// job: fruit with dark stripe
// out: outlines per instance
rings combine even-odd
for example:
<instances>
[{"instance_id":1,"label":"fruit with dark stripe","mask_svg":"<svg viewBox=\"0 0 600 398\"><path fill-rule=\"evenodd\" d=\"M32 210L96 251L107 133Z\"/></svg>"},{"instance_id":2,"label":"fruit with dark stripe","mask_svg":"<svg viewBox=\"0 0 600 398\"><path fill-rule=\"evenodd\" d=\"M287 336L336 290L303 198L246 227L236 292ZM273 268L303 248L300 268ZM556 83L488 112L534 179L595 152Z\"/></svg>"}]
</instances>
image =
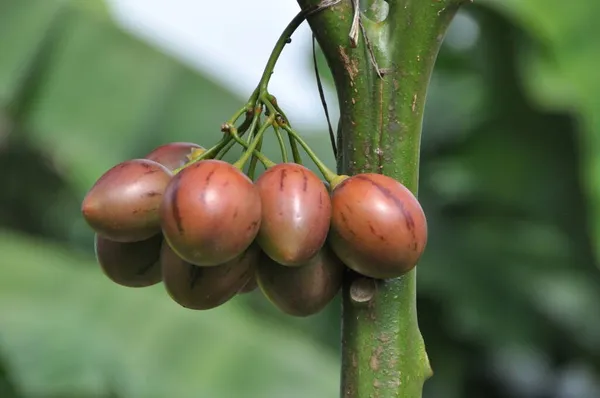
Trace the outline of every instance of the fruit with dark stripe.
<instances>
[{"instance_id":1,"label":"fruit with dark stripe","mask_svg":"<svg viewBox=\"0 0 600 398\"><path fill-rule=\"evenodd\" d=\"M95 251L97 260L106 276L114 282L120 285L128 287L147 287L158 283L162 280L159 259L162 240L162 234L157 234L151 238L143 241L130 243L114 242L96 235L95 238Z\"/></svg>"},{"instance_id":2,"label":"fruit with dark stripe","mask_svg":"<svg viewBox=\"0 0 600 398\"><path fill-rule=\"evenodd\" d=\"M284 313L295 316L304 317L318 313L333 299L341 288L345 266L333 253L329 247L324 246L309 263L298 267L287 267L277 263L267 256L263 254L257 268L257 280L263 294L278 308Z\"/></svg>"},{"instance_id":3,"label":"fruit with dark stripe","mask_svg":"<svg viewBox=\"0 0 600 398\"><path fill-rule=\"evenodd\" d=\"M204 160L187 167L177 174L167 187L160 210L162 228L165 238L176 253L187 262L202 266L214 266L232 260L241 254L250 246L257 234L261 221L261 203L258 191L250 179L234 166L219 160Z\"/></svg>"},{"instance_id":4,"label":"fruit with dark stripe","mask_svg":"<svg viewBox=\"0 0 600 398\"><path fill-rule=\"evenodd\" d=\"M254 244L241 255L226 263L212 267L200 267L189 263L182 259L170 248L168 244L164 244L161 253L161 265L164 285L170 297L181 306L191 309L200 310L207 310L220 306L236 295L248 282L253 274L261 250Z\"/></svg>"},{"instance_id":5,"label":"fruit with dark stripe","mask_svg":"<svg viewBox=\"0 0 600 398\"><path fill-rule=\"evenodd\" d=\"M160 227L159 209L162 199L163 193L172 177L171 172L161 164L145 159L135 159L118 164L101 176L87 194L82 203L82 213L88 224L102 237L118 242L133 242L147 239L159 233Z\"/></svg>"},{"instance_id":6,"label":"fruit with dark stripe","mask_svg":"<svg viewBox=\"0 0 600 398\"><path fill-rule=\"evenodd\" d=\"M427 240L427 224L425 215L416 197L401 183L389 177L378 174L360 174L343 180L332 192L332 216L331 227L328 241L333 250L346 265L357 272L370 277L382 279L398 277L411 270L417 263L425 248Z\"/></svg>"},{"instance_id":7,"label":"fruit with dark stripe","mask_svg":"<svg viewBox=\"0 0 600 398\"><path fill-rule=\"evenodd\" d=\"M262 219L257 241L265 253L278 263L288 266L298 266L306 263L315 256L324 244L328 233L331 215L331 201L326 187L320 179L311 171L302 165L291 163L284 163L272 167L265 171L257 180L256 185L260 193L262 204Z\"/></svg>"},{"instance_id":8,"label":"fruit with dark stripe","mask_svg":"<svg viewBox=\"0 0 600 398\"><path fill-rule=\"evenodd\" d=\"M144 158L152 160L163 165L172 171L181 167L187 163L190 159L188 158L192 153L192 151L204 150L204 148L194 143L180 142L173 142L157 147Z\"/></svg>"}]
</instances>

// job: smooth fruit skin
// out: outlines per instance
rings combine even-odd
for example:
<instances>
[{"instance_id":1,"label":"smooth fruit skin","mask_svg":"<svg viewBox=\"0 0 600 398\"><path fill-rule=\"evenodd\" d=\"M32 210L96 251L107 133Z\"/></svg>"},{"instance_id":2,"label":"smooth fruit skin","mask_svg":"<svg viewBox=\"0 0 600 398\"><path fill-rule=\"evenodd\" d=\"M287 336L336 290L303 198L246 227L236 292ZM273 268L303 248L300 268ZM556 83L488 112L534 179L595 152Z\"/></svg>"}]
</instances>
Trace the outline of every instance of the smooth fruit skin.
<instances>
[{"instance_id":1,"label":"smooth fruit skin","mask_svg":"<svg viewBox=\"0 0 600 398\"><path fill-rule=\"evenodd\" d=\"M193 264L204 266L211 266L221 264L231 260L243 253L252 243L260 227L261 219L261 206L260 195L250 179L235 167L223 161L217 160L204 160L187 167L177 174L168 185L160 211L163 234L171 246L180 257Z\"/></svg>"},{"instance_id":2,"label":"smooth fruit skin","mask_svg":"<svg viewBox=\"0 0 600 398\"><path fill-rule=\"evenodd\" d=\"M82 212L85 219L95 232L107 239L118 242L131 242L142 241L160 233L160 220L158 211L162 200L163 193L172 177L171 172L161 164L145 159L134 159L116 165L99 178L87 194L82 203Z\"/></svg>"},{"instance_id":3,"label":"smooth fruit skin","mask_svg":"<svg viewBox=\"0 0 600 398\"><path fill-rule=\"evenodd\" d=\"M250 293L254 291L258 288L258 285L256 279L256 277L253 273L250 278L246 284L239 290L238 294L245 294Z\"/></svg>"},{"instance_id":4,"label":"smooth fruit skin","mask_svg":"<svg viewBox=\"0 0 600 398\"><path fill-rule=\"evenodd\" d=\"M325 185L313 172L301 165L293 163L282 163L267 169L258 179L256 185L260 193L262 206L262 216L261 227L257 236L257 241L265 253L275 261L285 266L298 266L306 263L315 256L325 243L330 225L331 213L331 205L330 196Z\"/></svg>"},{"instance_id":5,"label":"smooth fruit skin","mask_svg":"<svg viewBox=\"0 0 600 398\"><path fill-rule=\"evenodd\" d=\"M189 263L179 257L166 243L162 248L161 257L161 265L164 285L170 297L181 306L191 309L200 310L208 310L222 305L233 297L246 285L253 274L255 265L259 259L260 251L257 246L253 245L240 256L229 262L213 267L200 267Z\"/></svg>"},{"instance_id":6,"label":"smooth fruit skin","mask_svg":"<svg viewBox=\"0 0 600 398\"><path fill-rule=\"evenodd\" d=\"M417 199L407 188L397 181L384 175L367 173L354 176L345 180L336 187L332 194L332 214L331 227L328 241L336 254L348 267L359 273L373 278L384 279L401 276L415 267L426 246L427 240L427 224L425 215Z\"/></svg>"},{"instance_id":7,"label":"smooth fruit skin","mask_svg":"<svg viewBox=\"0 0 600 398\"><path fill-rule=\"evenodd\" d=\"M143 241L128 243L114 242L96 235L95 236L95 251L97 260L104 273L109 279L118 284L123 286L135 288L151 286L159 283L162 279L159 260L162 241L163 243L162 235L158 234L151 238Z\"/></svg>"},{"instance_id":8,"label":"smooth fruit skin","mask_svg":"<svg viewBox=\"0 0 600 398\"><path fill-rule=\"evenodd\" d=\"M324 309L333 299L341 288L345 268L343 263L334 255L330 248L325 245L309 263L299 267L288 267L277 263L267 256L263 254L256 271L257 281L262 292L276 307L286 314L299 317L306 317L317 313Z\"/></svg>"},{"instance_id":9,"label":"smooth fruit skin","mask_svg":"<svg viewBox=\"0 0 600 398\"><path fill-rule=\"evenodd\" d=\"M181 142L173 142L158 147L145 156L146 159L152 160L163 165L172 171L185 165L190 160L187 156L191 155L192 151L198 149L205 149L195 143Z\"/></svg>"}]
</instances>

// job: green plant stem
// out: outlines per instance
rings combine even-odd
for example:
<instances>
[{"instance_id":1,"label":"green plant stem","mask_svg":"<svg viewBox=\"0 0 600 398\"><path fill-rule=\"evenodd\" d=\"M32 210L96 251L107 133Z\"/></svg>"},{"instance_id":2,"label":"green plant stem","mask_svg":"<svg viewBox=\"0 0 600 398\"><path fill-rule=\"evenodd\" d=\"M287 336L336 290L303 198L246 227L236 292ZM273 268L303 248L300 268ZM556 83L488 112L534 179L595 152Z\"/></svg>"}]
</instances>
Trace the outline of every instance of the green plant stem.
<instances>
[{"instance_id":1,"label":"green plant stem","mask_svg":"<svg viewBox=\"0 0 600 398\"><path fill-rule=\"evenodd\" d=\"M416 194L418 185L419 157L423 111L429 82L438 51L448 26L463 0L388 0L389 9L386 20L375 22L362 17L362 24L371 45L370 50L360 28L357 47L352 49L348 36L351 27L353 12L352 1L346 1L308 19L334 77L340 108L340 118L338 128L338 172L350 175L366 172L382 173L400 181ZM416 302L416 269L401 277L391 280L379 281L363 278L349 271L344 281L343 296L342 343L342 374L341 397L346 398L421 398L424 382L432 373L418 324ZM362 0L363 9L384 5L382 0ZM318 0L297 0L302 8L313 6ZM368 300L359 300L359 295Z\"/></svg>"},{"instance_id":2,"label":"green plant stem","mask_svg":"<svg viewBox=\"0 0 600 398\"><path fill-rule=\"evenodd\" d=\"M339 177L337 174L332 171L322 162L308 145L301 137L298 133L297 133L287 124L283 124L281 127L296 141L297 141L311 159L315 164L327 182L330 184Z\"/></svg>"},{"instance_id":3,"label":"green plant stem","mask_svg":"<svg viewBox=\"0 0 600 398\"><path fill-rule=\"evenodd\" d=\"M250 161L250 162L247 175L250 179L254 181L255 174L258 160L259 160L257 156L253 155ZM256 152L260 152L262 148L262 143L263 139L261 139L258 143L256 147Z\"/></svg>"},{"instance_id":4,"label":"green plant stem","mask_svg":"<svg viewBox=\"0 0 600 398\"><path fill-rule=\"evenodd\" d=\"M236 141L232 139L229 140L229 141L222 149L214 158L220 160L224 158L224 157L229 151L236 143Z\"/></svg>"},{"instance_id":5,"label":"green plant stem","mask_svg":"<svg viewBox=\"0 0 600 398\"><path fill-rule=\"evenodd\" d=\"M266 94L261 97L261 102L266 106L268 113L274 115L275 119L274 118L273 128L275 132L278 141L283 162L286 163L288 162L287 152L284 141L278 126L277 120L284 117L282 113L275 107L276 101L272 95Z\"/></svg>"},{"instance_id":6,"label":"green plant stem","mask_svg":"<svg viewBox=\"0 0 600 398\"><path fill-rule=\"evenodd\" d=\"M282 158L282 162L287 163L289 162L287 152L283 138L283 137L279 128L276 124L273 124L273 128L279 145Z\"/></svg>"},{"instance_id":7,"label":"green plant stem","mask_svg":"<svg viewBox=\"0 0 600 398\"><path fill-rule=\"evenodd\" d=\"M268 105L272 106L275 111L283 118L284 123L290 125L289 120L280 106L279 106L275 97L269 94L268 93L266 101ZM299 150L297 142L294 140L292 136L288 134L288 138L294 162L301 165L303 164L302 158Z\"/></svg>"},{"instance_id":8,"label":"green plant stem","mask_svg":"<svg viewBox=\"0 0 600 398\"><path fill-rule=\"evenodd\" d=\"M317 13L327 8L328 7L335 2L317 2L317 3L304 8L292 20L283 31L276 43L267 63L257 88L260 94L267 94L268 84L275 66L286 44L290 42L292 35L295 31L306 19L309 15Z\"/></svg>"},{"instance_id":9,"label":"green plant stem","mask_svg":"<svg viewBox=\"0 0 600 398\"><path fill-rule=\"evenodd\" d=\"M239 138L236 128L232 126L230 128L230 134L238 143L246 148L246 150L239 160L234 163L233 166L241 170L252 155L256 156L261 163L267 168L274 166L276 164L256 149L257 147L262 140L262 138L267 128L271 126L276 115L271 115L263 125L259 129L250 145Z\"/></svg>"},{"instance_id":10,"label":"green plant stem","mask_svg":"<svg viewBox=\"0 0 600 398\"><path fill-rule=\"evenodd\" d=\"M295 163L302 165L303 163L302 157L299 150L298 145L295 139L289 134L288 133L288 137L290 145L292 152L293 159Z\"/></svg>"}]
</instances>

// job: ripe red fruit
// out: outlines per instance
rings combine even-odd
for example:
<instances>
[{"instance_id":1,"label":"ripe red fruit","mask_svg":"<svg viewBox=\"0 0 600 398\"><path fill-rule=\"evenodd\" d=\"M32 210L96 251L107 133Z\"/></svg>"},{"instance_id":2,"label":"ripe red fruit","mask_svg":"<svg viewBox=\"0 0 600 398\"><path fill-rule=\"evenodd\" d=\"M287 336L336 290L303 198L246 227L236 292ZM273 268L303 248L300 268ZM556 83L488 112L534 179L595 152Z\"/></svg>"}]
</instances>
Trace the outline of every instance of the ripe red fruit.
<instances>
[{"instance_id":1,"label":"ripe red fruit","mask_svg":"<svg viewBox=\"0 0 600 398\"><path fill-rule=\"evenodd\" d=\"M150 160L142 159L135 159L118 164L101 176L87 194L82 203L82 212L86 221L98 234L107 239L118 242L133 242L148 239L160 232L160 220L158 210L160 206L165 189L172 177L171 172L160 164Z\"/></svg>"},{"instance_id":2,"label":"ripe red fruit","mask_svg":"<svg viewBox=\"0 0 600 398\"><path fill-rule=\"evenodd\" d=\"M147 159L152 160L163 165L172 171L181 167L186 164L189 160L188 156L192 153L193 150L200 149L205 149L195 143L179 142L174 142L172 143L165 144L156 148L144 157Z\"/></svg>"},{"instance_id":3,"label":"ripe red fruit","mask_svg":"<svg viewBox=\"0 0 600 398\"><path fill-rule=\"evenodd\" d=\"M251 244L256 236L261 223L261 208L260 195L250 179L234 166L219 160L203 160L184 169L175 176L167 187L160 210L162 228L165 238L173 249L180 257L193 264L204 266L218 265L231 260L243 253Z\"/></svg>"},{"instance_id":4,"label":"ripe red fruit","mask_svg":"<svg viewBox=\"0 0 600 398\"><path fill-rule=\"evenodd\" d=\"M158 234L153 237L143 241L127 243L115 242L103 238L97 235L95 237L95 249L97 260L106 276L114 282L120 285L128 287L146 287L159 283L162 279L159 261L161 246L163 240L161 234Z\"/></svg>"},{"instance_id":5,"label":"ripe red fruit","mask_svg":"<svg viewBox=\"0 0 600 398\"><path fill-rule=\"evenodd\" d=\"M288 266L298 266L306 263L317 254L326 241L330 223L331 213L331 201L326 187L323 183L312 171L301 165L293 163L283 163L270 168L259 177L256 184L261 196L262 210L262 216L261 227L257 236L257 242L265 253L278 263Z\"/></svg>"},{"instance_id":6,"label":"ripe red fruit","mask_svg":"<svg viewBox=\"0 0 600 398\"><path fill-rule=\"evenodd\" d=\"M332 219L329 239L329 243L339 258L350 268L361 274L371 277L382 279L398 277L411 270L417 263L424 250L427 240L427 225L426 218L417 199L404 185L389 177L378 174L361 174L349 178L340 183L332 193Z\"/></svg>"},{"instance_id":7,"label":"ripe red fruit","mask_svg":"<svg viewBox=\"0 0 600 398\"><path fill-rule=\"evenodd\" d=\"M277 307L284 313L295 316L304 317L318 313L333 299L341 288L345 266L333 253L329 247L324 246L309 263L298 267L287 267L277 263L267 256L263 254L257 268L256 275L259 286L264 295Z\"/></svg>"},{"instance_id":8,"label":"ripe red fruit","mask_svg":"<svg viewBox=\"0 0 600 398\"><path fill-rule=\"evenodd\" d=\"M211 309L222 305L233 297L246 285L253 274L255 265L259 257L260 251L258 247L253 245L240 256L226 263L211 267L200 267L189 263L182 259L170 248L168 244L164 244L161 253L161 262L163 282L168 293L173 300L182 306L190 309L201 310Z\"/></svg>"}]
</instances>

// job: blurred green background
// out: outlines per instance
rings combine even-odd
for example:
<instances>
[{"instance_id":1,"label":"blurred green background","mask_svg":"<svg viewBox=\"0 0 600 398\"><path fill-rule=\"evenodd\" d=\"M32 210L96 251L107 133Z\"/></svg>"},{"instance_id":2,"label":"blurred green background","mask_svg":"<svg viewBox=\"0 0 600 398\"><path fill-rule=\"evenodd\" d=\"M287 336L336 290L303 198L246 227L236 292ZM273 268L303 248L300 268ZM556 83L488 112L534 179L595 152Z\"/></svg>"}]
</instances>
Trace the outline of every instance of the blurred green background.
<instances>
[{"instance_id":1,"label":"blurred green background","mask_svg":"<svg viewBox=\"0 0 600 398\"><path fill-rule=\"evenodd\" d=\"M217 140L219 126L246 100L119 29L100 0L0 0L0 355L0 398L177 398L200 397L295 398L339 396L339 306L337 301L316 317L296 319L279 314L259 293L237 298L216 310L201 312L186 311L170 301L161 285L139 290L116 286L103 276L93 259L93 236L80 217L79 206L84 193L105 170L124 159L142 156L158 145L171 141L193 141L206 145ZM443 45L429 92L423 137L420 194L430 225L430 242L419 268L419 318L435 375L426 385L425 398L600 398L600 273L598 267L600 232L600 57L600 3L596 0L478 0L458 14ZM308 141L332 165L325 125L321 131L307 132ZM327 83L332 81L322 66Z\"/></svg>"}]
</instances>

